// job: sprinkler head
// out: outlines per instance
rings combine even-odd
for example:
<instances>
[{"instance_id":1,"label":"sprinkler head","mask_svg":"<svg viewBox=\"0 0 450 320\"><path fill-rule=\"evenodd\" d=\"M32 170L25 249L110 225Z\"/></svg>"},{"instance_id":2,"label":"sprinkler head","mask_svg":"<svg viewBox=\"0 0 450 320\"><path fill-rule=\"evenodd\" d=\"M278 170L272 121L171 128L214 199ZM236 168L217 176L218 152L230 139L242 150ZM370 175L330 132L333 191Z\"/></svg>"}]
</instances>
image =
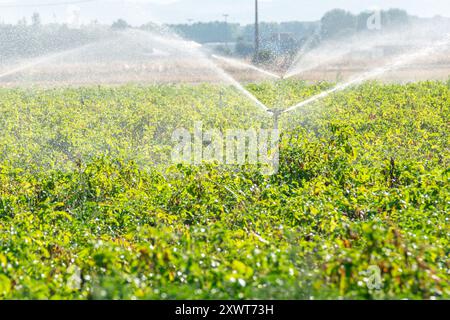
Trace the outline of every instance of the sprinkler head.
<instances>
[{"instance_id":1,"label":"sprinkler head","mask_svg":"<svg viewBox=\"0 0 450 320\"><path fill-rule=\"evenodd\" d=\"M277 117L283 113L283 110L277 109L268 109L267 112L271 114L276 117Z\"/></svg>"}]
</instances>

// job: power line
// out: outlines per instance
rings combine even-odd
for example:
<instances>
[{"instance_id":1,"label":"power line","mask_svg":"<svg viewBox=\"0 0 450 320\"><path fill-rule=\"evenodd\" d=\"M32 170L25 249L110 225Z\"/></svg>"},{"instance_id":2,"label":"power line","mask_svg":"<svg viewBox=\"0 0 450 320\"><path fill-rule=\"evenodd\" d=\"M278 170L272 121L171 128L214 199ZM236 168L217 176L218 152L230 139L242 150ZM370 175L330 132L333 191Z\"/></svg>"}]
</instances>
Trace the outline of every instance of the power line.
<instances>
[{"instance_id":1,"label":"power line","mask_svg":"<svg viewBox=\"0 0 450 320\"><path fill-rule=\"evenodd\" d=\"M94 2L99 1L97 0L75 0L71 1L56 2L44 3L39 3L33 4L29 3L25 4L0 4L0 8L14 8L35 7L46 7L59 6L75 4L80 4Z\"/></svg>"}]
</instances>

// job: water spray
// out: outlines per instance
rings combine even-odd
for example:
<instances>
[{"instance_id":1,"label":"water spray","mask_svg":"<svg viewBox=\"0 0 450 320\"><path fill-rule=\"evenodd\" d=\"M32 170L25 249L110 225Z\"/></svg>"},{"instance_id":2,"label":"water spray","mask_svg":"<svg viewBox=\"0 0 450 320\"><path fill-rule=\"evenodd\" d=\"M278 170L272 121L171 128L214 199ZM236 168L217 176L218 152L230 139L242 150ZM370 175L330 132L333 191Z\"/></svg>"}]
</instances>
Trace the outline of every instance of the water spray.
<instances>
[{"instance_id":1,"label":"water spray","mask_svg":"<svg viewBox=\"0 0 450 320\"><path fill-rule=\"evenodd\" d=\"M235 59L229 59L231 58L222 57L214 54L210 56L215 59L220 60L228 64L233 65L244 68L254 70L260 73L276 79L281 79L281 76L278 75L274 73L255 66Z\"/></svg>"},{"instance_id":2,"label":"water spray","mask_svg":"<svg viewBox=\"0 0 450 320\"><path fill-rule=\"evenodd\" d=\"M450 33L444 37L444 40L438 42L432 46L411 54L407 54L402 56L394 62L382 67L370 71L340 85L338 85L333 88L311 97L303 101L284 110L277 108L265 110L267 113L272 116L274 129L279 129L279 122L282 115L292 112L302 107L306 106L337 92L342 91L353 85L361 83L367 80L381 75L387 72L395 70L406 64L410 63L418 59L429 55L448 46L450 41ZM280 80L286 79L285 75L280 76Z\"/></svg>"},{"instance_id":3,"label":"water spray","mask_svg":"<svg viewBox=\"0 0 450 320\"><path fill-rule=\"evenodd\" d=\"M434 45L427 48L414 53L401 56L398 60L383 67L378 68L365 73L357 77L352 80L348 81L329 90L323 92L297 104L286 109L281 113L288 113L297 109L303 107L326 97L333 93L338 92L344 90L353 85L358 84L364 81L381 75L387 72L395 70L406 64L410 63L420 58L425 57L444 47L447 47L450 41L450 34L447 34L443 40L439 42Z\"/></svg>"},{"instance_id":4,"label":"water spray","mask_svg":"<svg viewBox=\"0 0 450 320\"><path fill-rule=\"evenodd\" d=\"M31 60L30 62L19 65L1 73L0 74L0 79L11 75L16 74L51 61L57 59L62 58L73 53L89 48L97 44L96 42L81 46L76 48L63 51L51 54L43 57L39 57ZM108 40L104 41L105 44Z\"/></svg>"}]
</instances>

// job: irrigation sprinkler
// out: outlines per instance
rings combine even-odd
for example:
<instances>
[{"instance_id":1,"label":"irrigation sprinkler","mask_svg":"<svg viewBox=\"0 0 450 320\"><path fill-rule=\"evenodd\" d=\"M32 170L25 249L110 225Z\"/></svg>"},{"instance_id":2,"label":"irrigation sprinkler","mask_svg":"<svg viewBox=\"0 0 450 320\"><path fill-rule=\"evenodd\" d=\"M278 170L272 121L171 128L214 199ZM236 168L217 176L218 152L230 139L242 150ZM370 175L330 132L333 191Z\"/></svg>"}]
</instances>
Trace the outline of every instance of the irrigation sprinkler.
<instances>
[{"instance_id":1,"label":"irrigation sprinkler","mask_svg":"<svg viewBox=\"0 0 450 320\"><path fill-rule=\"evenodd\" d=\"M273 123L273 128L276 130L280 129L279 128L279 121L280 117L283 113L283 110L277 109L268 109L267 112L268 114L272 115Z\"/></svg>"},{"instance_id":2,"label":"irrigation sprinkler","mask_svg":"<svg viewBox=\"0 0 450 320\"><path fill-rule=\"evenodd\" d=\"M276 107L272 109L268 109L267 112L272 115L273 123L273 127L275 130L279 130L279 123L281 115L284 113L283 102L281 101L281 97L282 96L278 95L278 101ZM276 84L278 92L281 92L280 84L283 79L283 76L279 76L278 79L281 81L277 81Z\"/></svg>"}]
</instances>

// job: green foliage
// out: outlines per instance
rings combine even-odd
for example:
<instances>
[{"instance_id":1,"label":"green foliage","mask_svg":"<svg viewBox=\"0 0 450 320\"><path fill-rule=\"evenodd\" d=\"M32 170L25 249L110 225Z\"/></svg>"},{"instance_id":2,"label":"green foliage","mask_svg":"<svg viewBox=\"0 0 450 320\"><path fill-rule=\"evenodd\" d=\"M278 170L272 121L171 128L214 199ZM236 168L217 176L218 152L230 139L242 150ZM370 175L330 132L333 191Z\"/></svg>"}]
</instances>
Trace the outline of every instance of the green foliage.
<instances>
[{"instance_id":1,"label":"green foliage","mask_svg":"<svg viewBox=\"0 0 450 320\"><path fill-rule=\"evenodd\" d=\"M170 28L184 37L200 43L217 42L221 42L222 43L235 41L236 37L237 38L241 28L239 24L233 23L215 21L213 22L198 22L191 24L185 24L169 25Z\"/></svg>"},{"instance_id":2,"label":"green foliage","mask_svg":"<svg viewBox=\"0 0 450 320\"><path fill-rule=\"evenodd\" d=\"M271 50L262 50L258 52L258 56L256 56L253 58L253 62L256 64L267 64L275 62L276 56Z\"/></svg>"},{"instance_id":3,"label":"green foliage","mask_svg":"<svg viewBox=\"0 0 450 320\"><path fill-rule=\"evenodd\" d=\"M323 298L376 299L384 298L445 299L450 298L448 249L449 243L450 179L448 133L450 94L446 83L426 82L406 85L384 85L370 83L334 95L282 119L283 137L280 143L280 168L278 174L267 177L251 166L232 169L214 164L195 166L168 164L166 151L170 148L170 133L181 126L191 129L193 121L203 120L206 126L220 129L266 125L270 120L231 89L214 86L173 86L31 90L5 89L0 91L2 153L0 171L0 298L59 299L180 299L184 298L225 299L296 299ZM252 84L247 87L264 102L282 108L328 88L330 84L307 85L301 82L287 81L279 83ZM381 270L382 290L368 289L366 273L374 265Z\"/></svg>"},{"instance_id":4,"label":"green foliage","mask_svg":"<svg viewBox=\"0 0 450 320\"><path fill-rule=\"evenodd\" d=\"M124 30L130 27L128 23L124 20L123 19L119 19L114 22L113 23L111 26L112 29L120 30Z\"/></svg>"},{"instance_id":5,"label":"green foliage","mask_svg":"<svg viewBox=\"0 0 450 320\"><path fill-rule=\"evenodd\" d=\"M254 45L253 43L249 41L245 41L243 38L239 38L235 46L235 51L238 56L244 57L248 57L254 55L255 50Z\"/></svg>"}]
</instances>

